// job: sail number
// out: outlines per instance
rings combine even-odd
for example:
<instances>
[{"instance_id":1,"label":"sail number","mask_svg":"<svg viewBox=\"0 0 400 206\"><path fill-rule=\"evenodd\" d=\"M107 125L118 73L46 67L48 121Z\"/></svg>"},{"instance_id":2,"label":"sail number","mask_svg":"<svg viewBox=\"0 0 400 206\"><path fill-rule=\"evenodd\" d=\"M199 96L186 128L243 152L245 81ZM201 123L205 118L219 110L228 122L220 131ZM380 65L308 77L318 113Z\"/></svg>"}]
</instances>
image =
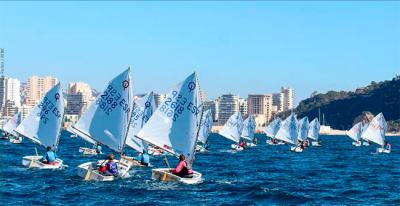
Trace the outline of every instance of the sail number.
<instances>
[{"instance_id":1,"label":"sail number","mask_svg":"<svg viewBox=\"0 0 400 206\"><path fill-rule=\"evenodd\" d=\"M176 91L172 91L172 97L167 97L166 99L160 107L160 112L161 112L167 115L167 117L172 117L173 121L176 121L179 117L186 109L197 116L200 110L200 109L195 106L192 102L189 102L187 98L180 94Z\"/></svg>"},{"instance_id":2,"label":"sail number","mask_svg":"<svg viewBox=\"0 0 400 206\"><path fill-rule=\"evenodd\" d=\"M45 96L43 100L39 105L38 107L41 109L39 113L37 114L40 118L40 122L41 120L45 125L49 121L49 117L48 116L50 113L54 115L57 118L61 118L61 113L59 110L52 101L49 100L47 96Z\"/></svg>"},{"instance_id":3,"label":"sail number","mask_svg":"<svg viewBox=\"0 0 400 206\"><path fill-rule=\"evenodd\" d=\"M101 94L99 98L97 99L96 104L98 104L100 109L104 111L106 115L110 115L114 109L118 106L120 106L125 113L129 113L130 111L129 105L127 101L123 98L122 97L121 93L120 93L110 84L105 91Z\"/></svg>"}]
</instances>

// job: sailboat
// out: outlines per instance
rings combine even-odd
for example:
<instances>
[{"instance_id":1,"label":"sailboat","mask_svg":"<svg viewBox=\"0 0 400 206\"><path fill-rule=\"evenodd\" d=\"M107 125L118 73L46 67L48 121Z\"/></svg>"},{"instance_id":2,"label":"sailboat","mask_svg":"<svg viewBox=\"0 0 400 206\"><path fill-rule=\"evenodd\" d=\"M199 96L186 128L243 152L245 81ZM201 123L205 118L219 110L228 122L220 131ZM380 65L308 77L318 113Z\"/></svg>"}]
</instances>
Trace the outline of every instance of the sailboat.
<instances>
[{"instance_id":1,"label":"sailboat","mask_svg":"<svg viewBox=\"0 0 400 206\"><path fill-rule=\"evenodd\" d=\"M350 137L353 141L354 140L351 144L358 147L361 146L361 142L362 126L362 122L359 122L353 126L349 131L346 131L346 135Z\"/></svg>"},{"instance_id":2,"label":"sailboat","mask_svg":"<svg viewBox=\"0 0 400 206\"><path fill-rule=\"evenodd\" d=\"M255 130L256 124L253 116L252 115L248 115L250 116L243 122L243 127L241 137L245 139L251 141L247 143L247 146L254 147L256 146L255 140L256 142L255 135Z\"/></svg>"},{"instance_id":3,"label":"sailboat","mask_svg":"<svg viewBox=\"0 0 400 206\"><path fill-rule=\"evenodd\" d=\"M96 100L81 117L76 124L72 126L71 130L84 140L94 144L101 144L106 146L113 151L117 153L122 154L125 146L125 142L128 134L129 124L132 118L133 104L133 86L132 84L130 68L129 68L110 81L105 90L101 93L99 95ZM109 181L113 181L116 177L105 175L96 169L97 166L105 165L106 160L100 160L96 162L90 162L84 163L78 166L78 175L86 180ZM129 176L128 172L132 165L129 161L122 159L120 160L114 160L118 167L118 177L124 178Z\"/></svg>"},{"instance_id":4,"label":"sailboat","mask_svg":"<svg viewBox=\"0 0 400 206\"><path fill-rule=\"evenodd\" d=\"M281 125L275 137L277 139L293 145L295 145L291 147L291 151L298 152L302 152L303 150L301 147L297 146L297 122L296 115L293 113L283 121L282 120Z\"/></svg>"},{"instance_id":5,"label":"sailboat","mask_svg":"<svg viewBox=\"0 0 400 206\"><path fill-rule=\"evenodd\" d=\"M385 147L387 143L385 139L385 134L387 130L387 124L384 117L382 113L379 113L378 115L373 118L366 129L362 134L361 137L366 140L368 140L375 143L382 146L380 147L382 148L377 148L377 152L380 153L390 153L390 149L383 148Z\"/></svg>"},{"instance_id":6,"label":"sailboat","mask_svg":"<svg viewBox=\"0 0 400 206\"><path fill-rule=\"evenodd\" d=\"M212 127L213 121L212 114L210 108L203 113L203 118L201 122L199 135L198 139L198 143L196 146L196 151L199 152L207 152L208 145L208 141L207 140Z\"/></svg>"},{"instance_id":7,"label":"sailboat","mask_svg":"<svg viewBox=\"0 0 400 206\"><path fill-rule=\"evenodd\" d=\"M368 127L369 126L369 122L367 122L363 124L361 130L361 134L364 133ZM368 139L364 139L362 135L361 135L361 139L363 139L362 145L365 146L370 146L369 140Z\"/></svg>"},{"instance_id":8,"label":"sailboat","mask_svg":"<svg viewBox=\"0 0 400 206\"><path fill-rule=\"evenodd\" d=\"M152 116L156 109L155 101L153 92L151 92L146 95L142 97L135 100L134 108L131 121L128 135L126 141L126 145L131 148L140 153L146 150L150 154L154 154L154 151L148 151L148 147L147 143L142 140L137 138L135 135L140 131L150 118ZM133 158L125 156L122 157L132 162L134 165L143 166Z\"/></svg>"},{"instance_id":9,"label":"sailboat","mask_svg":"<svg viewBox=\"0 0 400 206\"><path fill-rule=\"evenodd\" d=\"M198 140L203 111L203 103L200 96L199 86L196 73L193 73L182 82L177 85L167 94L165 99L136 136L136 137L156 146L178 157L184 155L187 161L188 169L192 168L195 157L195 148ZM193 170L193 175L186 177L180 177L170 172L171 168L166 160L168 168L158 168L152 170L152 179L157 180L171 182L179 182L187 184L196 184L202 182L202 174Z\"/></svg>"},{"instance_id":10,"label":"sailboat","mask_svg":"<svg viewBox=\"0 0 400 206\"><path fill-rule=\"evenodd\" d=\"M244 149L245 148L241 147L238 145L239 143L243 127L243 120L241 115L240 112L235 112L228 120L220 131L219 134L224 137L230 140L235 142L237 144L233 144L232 143L231 148L239 151Z\"/></svg>"},{"instance_id":11,"label":"sailboat","mask_svg":"<svg viewBox=\"0 0 400 206\"><path fill-rule=\"evenodd\" d=\"M37 143L45 148L49 146L56 150L58 147L64 111L64 100L60 83L59 83L48 91L41 101L32 109L28 115L15 130L18 134L28 138L35 143L35 147L36 155L32 156L24 156L22 162L23 166L30 168L49 169L58 169L64 167L62 160L57 158L55 164L45 164L40 161L42 157L38 155L36 147Z\"/></svg>"},{"instance_id":12,"label":"sailboat","mask_svg":"<svg viewBox=\"0 0 400 206\"><path fill-rule=\"evenodd\" d=\"M22 112L19 112L16 114L10 119L7 122L3 127L3 131L5 131L9 137L9 140L11 143L18 144L22 142L22 137L15 132L14 130L19 126L22 121Z\"/></svg>"},{"instance_id":13,"label":"sailboat","mask_svg":"<svg viewBox=\"0 0 400 206\"><path fill-rule=\"evenodd\" d=\"M308 117L305 117L298 121L298 127L297 138L300 142L302 145L307 139L309 128L309 122Z\"/></svg>"},{"instance_id":14,"label":"sailboat","mask_svg":"<svg viewBox=\"0 0 400 206\"><path fill-rule=\"evenodd\" d=\"M319 140L320 123L319 122L317 118L314 119L314 120L310 122L309 127L308 134L308 138L312 139L312 146L321 146Z\"/></svg>"},{"instance_id":15,"label":"sailboat","mask_svg":"<svg viewBox=\"0 0 400 206\"><path fill-rule=\"evenodd\" d=\"M275 119L265 128L265 131L264 131L267 137L271 137L265 142L270 145L280 145L285 143L276 141L275 136L280 128L281 120L279 117Z\"/></svg>"}]
</instances>

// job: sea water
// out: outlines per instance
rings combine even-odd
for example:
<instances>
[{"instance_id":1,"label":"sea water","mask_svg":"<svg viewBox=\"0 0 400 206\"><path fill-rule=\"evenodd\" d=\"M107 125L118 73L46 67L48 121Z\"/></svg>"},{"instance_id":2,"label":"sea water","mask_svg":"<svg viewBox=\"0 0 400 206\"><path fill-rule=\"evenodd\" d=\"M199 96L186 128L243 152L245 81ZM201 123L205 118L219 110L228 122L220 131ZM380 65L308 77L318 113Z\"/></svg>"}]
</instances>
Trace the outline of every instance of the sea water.
<instances>
[{"instance_id":1,"label":"sea water","mask_svg":"<svg viewBox=\"0 0 400 206\"><path fill-rule=\"evenodd\" d=\"M77 151L80 146L92 146L77 138L71 138L69 133L63 131L58 154L69 167L63 170L34 170L21 167L22 156L35 155L34 144L26 138L22 144L11 144L5 140L0 140L0 186L2 205L41 204L53 205L57 204L86 205L113 205L132 204L161 205L169 204L180 205L203 205L238 204L247 205L326 204L330 205L345 204L375 205L400 204L400 149L400 137L387 137L392 146L392 154L375 154L376 145L357 147L352 146L350 138L343 136L321 136L322 147L310 147L302 153L291 152L288 145L273 146L265 144L266 136L258 135L258 147L248 148L240 152L229 150L231 142L216 134L210 134L210 152L196 155L194 169L203 174L204 182L197 185L189 185L157 182L151 179L151 168L135 168L130 172L131 178L109 182L87 182L77 175L77 165L105 157L110 151L104 148L105 155L94 157L85 157ZM156 167L166 167L163 157L151 157L151 163ZM175 157L169 156L170 165L174 165L178 162ZM132 150L127 149L127 154L136 155ZM38 147L40 153L44 153L44 148Z\"/></svg>"}]
</instances>

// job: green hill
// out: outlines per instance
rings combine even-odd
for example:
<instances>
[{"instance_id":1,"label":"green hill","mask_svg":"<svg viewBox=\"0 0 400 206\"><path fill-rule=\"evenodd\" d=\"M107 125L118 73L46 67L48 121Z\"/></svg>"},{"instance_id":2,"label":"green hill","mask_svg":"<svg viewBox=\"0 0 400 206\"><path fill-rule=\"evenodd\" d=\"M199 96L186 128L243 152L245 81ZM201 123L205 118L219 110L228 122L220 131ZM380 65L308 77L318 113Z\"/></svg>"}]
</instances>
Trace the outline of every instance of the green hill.
<instances>
[{"instance_id":1,"label":"green hill","mask_svg":"<svg viewBox=\"0 0 400 206\"><path fill-rule=\"evenodd\" d=\"M361 114L369 112L375 115L382 112L389 125L389 131L400 131L400 79L398 76L390 81L377 82L371 82L371 84L365 87L359 88L354 91L347 92L343 91L338 92L334 91L330 91L324 94L317 94L300 102L298 106L294 111L300 117L309 116L307 117L311 120L319 115L319 109L322 115L324 113L327 124L336 129L346 130L352 127L354 120L360 116ZM279 114L279 116L287 116L289 112Z\"/></svg>"}]
</instances>

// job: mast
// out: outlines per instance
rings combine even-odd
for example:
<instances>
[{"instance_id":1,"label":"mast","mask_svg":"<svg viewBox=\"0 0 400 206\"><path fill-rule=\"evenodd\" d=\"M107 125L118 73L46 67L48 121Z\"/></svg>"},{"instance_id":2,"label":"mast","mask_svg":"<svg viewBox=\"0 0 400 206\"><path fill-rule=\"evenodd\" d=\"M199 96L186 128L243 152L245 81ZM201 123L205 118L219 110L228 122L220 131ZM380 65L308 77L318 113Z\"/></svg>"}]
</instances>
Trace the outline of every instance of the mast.
<instances>
[{"instance_id":1,"label":"mast","mask_svg":"<svg viewBox=\"0 0 400 206\"><path fill-rule=\"evenodd\" d=\"M192 166L193 162L195 158L196 149L199 133L200 130L203 117L204 106L204 102L202 102L201 107L201 114L199 124L197 125L197 129L195 141L193 151L192 158L189 162L190 169ZM199 82L196 74L196 80L198 88L198 91L200 91L200 87ZM196 104L194 105L197 105L197 101L200 101L198 100L198 96L196 93ZM202 100L203 99L199 100L202 101Z\"/></svg>"}]
</instances>

